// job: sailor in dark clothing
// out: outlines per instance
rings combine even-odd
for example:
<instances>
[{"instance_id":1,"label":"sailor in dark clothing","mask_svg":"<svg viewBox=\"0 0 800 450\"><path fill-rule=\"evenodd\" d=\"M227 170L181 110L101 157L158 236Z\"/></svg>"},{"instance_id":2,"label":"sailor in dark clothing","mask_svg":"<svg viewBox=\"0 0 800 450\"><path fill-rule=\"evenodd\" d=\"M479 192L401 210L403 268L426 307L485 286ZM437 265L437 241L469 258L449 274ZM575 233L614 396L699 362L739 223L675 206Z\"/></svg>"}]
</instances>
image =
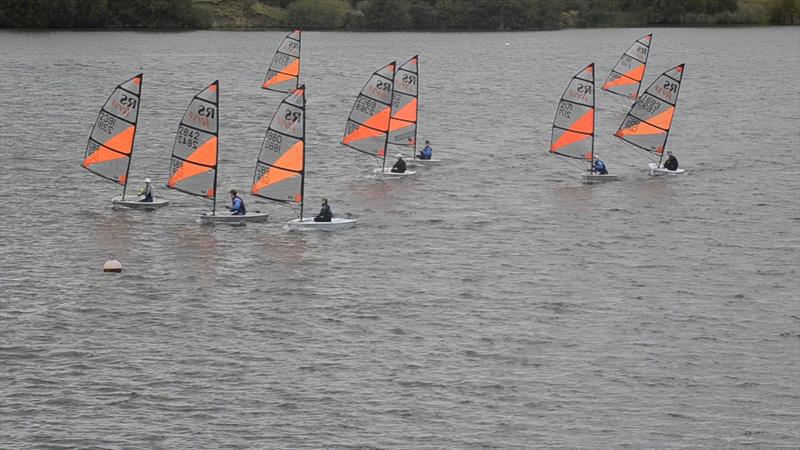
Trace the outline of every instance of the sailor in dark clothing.
<instances>
[{"instance_id":1,"label":"sailor in dark clothing","mask_svg":"<svg viewBox=\"0 0 800 450\"><path fill-rule=\"evenodd\" d=\"M398 159L391 169L392 174L393 173L402 173L406 172L406 164L402 157L402 154L396 154Z\"/></svg>"},{"instance_id":2,"label":"sailor in dark clothing","mask_svg":"<svg viewBox=\"0 0 800 450\"><path fill-rule=\"evenodd\" d=\"M153 202L153 192L150 178L145 178L145 185L140 189L139 196L144 197L138 201L140 202Z\"/></svg>"},{"instance_id":3,"label":"sailor in dark clothing","mask_svg":"<svg viewBox=\"0 0 800 450\"><path fill-rule=\"evenodd\" d=\"M668 154L668 158L667 159L664 163L664 168L670 171L674 171L678 169L679 166L677 158L673 155L671 151L668 151L667 154Z\"/></svg>"},{"instance_id":4,"label":"sailor in dark clothing","mask_svg":"<svg viewBox=\"0 0 800 450\"><path fill-rule=\"evenodd\" d=\"M315 222L332 222L333 214L331 209L326 198L322 198L321 209L319 213L314 219Z\"/></svg>"},{"instance_id":5,"label":"sailor in dark clothing","mask_svg":"<svg viewBox=\"0 0 800 450\"><path fill-rule=\"evenodd\" d=\"M607 169L603 161L599 159L599 156L595 154L594 156L594 160L592 166L592 171L597 173L601 175L607 175L608 173Z\"/></svg>"},{"instance_id":6,"label":"sailor in dark clothing","mask_svg":"<svg viewBox=\"0 0 800 450\"><path fill-rule=\"evenodd\" d=\"M230 210L233 215L246 215L246 208L243 199L239 197L237 192L234 188L230 192L232 204Z\"/></svg>"}]
</instances>

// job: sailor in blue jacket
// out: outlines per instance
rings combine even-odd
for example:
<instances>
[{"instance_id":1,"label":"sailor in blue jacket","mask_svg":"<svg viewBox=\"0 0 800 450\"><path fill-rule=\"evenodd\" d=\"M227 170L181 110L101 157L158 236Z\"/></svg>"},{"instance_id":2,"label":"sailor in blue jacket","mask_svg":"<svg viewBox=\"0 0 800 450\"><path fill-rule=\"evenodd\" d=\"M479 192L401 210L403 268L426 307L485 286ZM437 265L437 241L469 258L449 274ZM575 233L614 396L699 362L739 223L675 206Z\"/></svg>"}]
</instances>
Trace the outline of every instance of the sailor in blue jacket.
<instances>
[{"instance_id":1,"label":"sailor in blue jacket","mask_svg":"<svg viewBox=\"0 0 800 450\"><path fill-rule=\"evenodd\" d=\"M603 161L599 159L598 155L596 154L595 153L592 167L592 171L595 172L599 173L601 175L607 175L608 173L607 169Z\"/></svg>"},{"instance_id":2,"label":"sailor in blue jacket","mask_svg":"<svg viewBox=\"0 0 800 450\"><path fill-rule=\"evenodd\" d=\"M426 160L430 160L432 157L432 151L433 151L430 145L430 141L426 140L425 143L425 147L420 151L419 156L418 154L419 159Z\"/></svg>"},{"instance_id":3,"label":"sailor in blue jacket","mask_svg":"<svg viewBox=\"0 0 800 450\"><path fill-rule=\"evenodd\" d=\"M235 215L246 215L246 208L243 199L239 197L237 191L234 189L230 190L232 205L230 209L231 213Z\"/></svg>"}]
</instances>

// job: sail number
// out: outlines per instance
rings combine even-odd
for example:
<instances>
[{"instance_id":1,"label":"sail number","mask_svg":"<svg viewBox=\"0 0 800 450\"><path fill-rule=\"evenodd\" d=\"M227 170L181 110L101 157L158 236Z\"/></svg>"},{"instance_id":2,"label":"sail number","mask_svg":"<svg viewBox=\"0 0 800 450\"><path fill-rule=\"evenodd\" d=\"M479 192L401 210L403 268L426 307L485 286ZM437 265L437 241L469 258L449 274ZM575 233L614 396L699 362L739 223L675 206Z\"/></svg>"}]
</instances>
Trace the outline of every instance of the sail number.
<instances>
[{"instance_id":1,"label":"sail number","mask_svg":"<svg viewBox=\"0 0 800 450\"><path fill-rule=\"evenodd\" d=\"M277 133L275 133L270 130L267 134L264 143L263 147L268 150L277 153L281 150L281 145L283 136Z\"/></svg>"},{"instance_id":2,"label":"sail number","mask_svg":"<svg viewBox=\"0 0 800 450\"><path fill-rule=\"evenodd\" d=\"M564 101L560 102L557 115L558 115L564 118L568 119L572 118L573 107L573 103L563 102Z\"/></svg>"},{"instance_id":3,"label":"sail number","mask_svg":"<svg viewBox=\"0 0 800 450\"><path fill-rule=\"evenodd\" d=\"M654 113L660 109L662 102L650 96L643 96L637 101L637 105L640 109L645 111L649 113Z\"/></svg>"},{"instance_id":4,"label":"sail number","mask_svg":"<svg viewBox=\"0 0 800 450\"><path fill-rule=\"evenodd\" d=\"M284 66L288 66L292 61L292 57L289 57L291 56L280 53L276 53L276 54L273 61L273 65L275 66L279 65Z\"/></svg>"},{"instance_id":5,"label":"sail number","mask_svg":"<svg viewBox=\"0 0 800 450\"><path fill-rule=\"evenodd\" d=\"M359 96L356 103L355 108L359 111L368 115L374 115L377 106L377 102L364 96Z\"/></svg>"},{"instance_id":6,"label":"sail number","mask_svg":"<svg viewBox=\"0 0 800 450\"><path fill-rule=\"evenodd\" d=\"M103 131L107 134L112 134L116 125L117 120L111 115L104 112L101 112L96 123L96 127Z\"/></svg>"},{"instance_id":7,"label":"sail number","mask_svg":"<svg viewBox=\"0 0 800 450\"><path fill-rule=\"evenodd\" d=\"M200 133L187 127L179 126L176 139L177 143L193 149L197 149L199 144Z\"/></svg>"}]
</instances>

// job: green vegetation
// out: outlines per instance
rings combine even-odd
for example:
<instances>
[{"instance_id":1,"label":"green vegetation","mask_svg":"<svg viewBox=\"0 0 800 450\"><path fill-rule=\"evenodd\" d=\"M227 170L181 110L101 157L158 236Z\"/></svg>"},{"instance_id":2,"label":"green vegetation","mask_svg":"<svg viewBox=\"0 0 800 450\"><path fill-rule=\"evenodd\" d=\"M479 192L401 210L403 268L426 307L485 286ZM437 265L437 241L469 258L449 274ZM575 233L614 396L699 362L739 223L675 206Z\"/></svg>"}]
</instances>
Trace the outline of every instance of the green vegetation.
<instances>
[{"instance_id":1,"label":"green vegetation","mask_svg":"<svg viewBox=\"0 0 800 450\"><path fill-rule=\"evenodd\" d=\"M556 29L568 27L595 27L735 25L752 24L800 25L800 0L0 0L0 27L47 28L289 28L316 29L427 30L450 29L510 30L542 29Z\"/></svg>"}]
</instances>

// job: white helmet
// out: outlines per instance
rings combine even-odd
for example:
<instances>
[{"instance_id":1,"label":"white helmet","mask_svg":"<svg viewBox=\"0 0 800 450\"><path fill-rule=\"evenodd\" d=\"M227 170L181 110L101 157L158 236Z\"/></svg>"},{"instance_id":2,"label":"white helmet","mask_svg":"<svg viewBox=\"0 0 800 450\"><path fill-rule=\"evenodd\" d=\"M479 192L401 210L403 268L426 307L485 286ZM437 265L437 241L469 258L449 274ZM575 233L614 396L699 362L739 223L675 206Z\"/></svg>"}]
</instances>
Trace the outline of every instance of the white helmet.
<instances>
[{"instance_id":1,"label":"white helmet","mask_svg":"<svg viewBox=\"0 0 800 450\"><path fill-rule=\"evenodd\" d=\"M151 183L151 179L149 178L145 178L144 181L145 183L149 184Z\"/></svg>"}]
</instances>

